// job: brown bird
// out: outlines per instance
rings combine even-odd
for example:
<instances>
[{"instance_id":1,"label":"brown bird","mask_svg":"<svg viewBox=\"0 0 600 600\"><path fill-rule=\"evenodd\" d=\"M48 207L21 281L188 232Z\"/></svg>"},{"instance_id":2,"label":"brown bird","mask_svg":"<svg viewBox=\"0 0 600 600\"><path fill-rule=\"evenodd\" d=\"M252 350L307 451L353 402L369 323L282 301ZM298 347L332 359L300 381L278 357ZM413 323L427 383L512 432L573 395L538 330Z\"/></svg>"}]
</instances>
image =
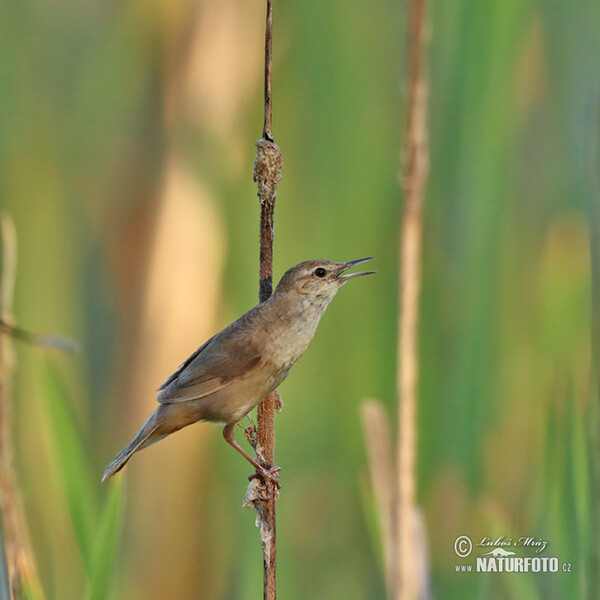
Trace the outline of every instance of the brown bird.
<instances>
[{"instance_id":1,"label":"brown bird","mask_svg":"<svg viewBox=\"0 0 600 600\"><path fill-rule=\"evenodd\" d=\"M160 404L127 446L121 450L104 471L103 481L122 469L134 453L191 424L200 421L224 423L223 438L246 458L262 477L276 481L275 472L277 468L266 470L238 445L234 438L234 427L244 417L286 378L291 368L307 348L327 307L341 286L354 277L374 273L373 271L344 274L348 268L372 259L364 258L343 263L320 260L307 261L290 268L282 277L274 293L265 301L256 306L211 338L190 356L162 385L157 399Z\"/></svg>"}]
</instances>

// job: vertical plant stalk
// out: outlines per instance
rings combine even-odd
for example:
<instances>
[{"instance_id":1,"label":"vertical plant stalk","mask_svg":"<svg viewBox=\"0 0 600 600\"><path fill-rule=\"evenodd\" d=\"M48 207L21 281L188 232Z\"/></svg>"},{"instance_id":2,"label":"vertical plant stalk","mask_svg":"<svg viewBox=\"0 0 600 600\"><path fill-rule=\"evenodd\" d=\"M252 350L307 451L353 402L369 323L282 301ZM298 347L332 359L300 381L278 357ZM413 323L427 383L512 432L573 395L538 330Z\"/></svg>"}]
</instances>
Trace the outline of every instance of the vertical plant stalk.
<instances>
[{"instance_id":1,"label":"vertical plant stalk","mask_svg":"<svg viewBox=\"0 0 600 600\"><path fill-rule=\"evenodd\" d=\"M397 565L397 555L395 543L396 521L395 499L396 495L394 476L394 453L392 449L389 420L384 407L378 400L367 400L363 402L361 415L366 444L371 484L375 500L380 526L380 533L383 543L383 551L386 581L386 588L390 597L395 586Z\"/></svg>"},{"instance_id":2,"label":"vertical plant stalk","mask_svg":"<svg viewBox=\"0 0 600 600\"><path fill-rule=\"evenodd\" d=\"M275 141L272 135L272 105L271 82L272 60L272 30L273 8L273 0L267 0L267 9L265 35L265 56L264 79L264 124L262 138L271 142Z\"/></svg>"},{"instance_id":3,"label":"vertical plant stalk","mask_svg":"<svg viewBox=\"0 0 600 600\"><path fill-rule=\"evenodd\" d=\"M405 203L401 231L400 260L400 312L398 330L397 382L398 398L398 449L397 476L398 484L397 529L398 560L396 597L405 600L414 600L418 595L417 565L414 559L417 536L415 529L416 493L417 414L418 394L418 334L422 247L422 217L425 189L429 166L427 138L427 99L428 91L425 76L424 55L427 0L411 0L410 5L408 41L408 72L409 80L404 157L404 171L401 182L404 192Z\"/></svg>"},{"instance_id":4,"label":"vertical plant stalk","mask_svg":"<svg viewBox=\"0 0 600 600\"><path fill-rule=\"evenodd\" d=\"M11 596L13 600L19 600L25 597L25 588L30 589L38 599L43 596L33 561L27 529L25 525L24 512L13 465L12 416L12 379L15 361L11 337L7 332L1 332L0 337L0 508L2 516L6 557L10 580ZM2 271L0 281L0 320L4 323L11 325L13 321L12 311L16 278L17 256L16 236L13 221L4 214L0 220L0 230L2 238Z\"/></svg>"},{"instance_id":5,"label":"vertical plant stalk","mask_svg":"<svg viewBox=\"0 0 600 600\"><path fill-rule=\"evenodd\" d=\"M254 168L254 180L257 184L260 203L260 259L259 282L259 301L263 302L271 296L273 285L273 245L274 229L273 218L275 206L277 186L281 178L282 155L278 146L274 143L271 128L271 78L272 56L272 18L273 0L267 0L267 9L265 39L265 54L264 115L263 138L256 143L257 150ZM247 498L252 497L252 503L257 514L256 523L260 533L263 555L263 595L265 600L276 600L276 517L275 504L278 493L272 482L267 481L262 484L267 487L263 491L254 489L254 494L247 494ZM273 391L259 405L257 411L256 455L259 463L266 468L273 468L275 442L274 423L276 412L282 406L278 391ZM249 486L256 485L256 478Z\"/></svg>"},{"instance_id":6,"label":"vertical plant stalk","mask_svg":"<svg viewBox=\"0 0 600 600\"><path fill-rule=\"evenodd\" d=\"M274 229L273 222L277 185L281 177L282 157L281 152L277 145L270 141L263 139L256 142L257 151L254 169L254 179L257 183L261 209L260 230L260 266L259 301L265 301L272 293L273 240ZM276 600L276 522L275 503L278 493L272 482L268 481L259 484L257 479L253 479L249 487L254 491L247 493L247 499L251 499L257 514L256 524L259 528L263 553L263 587L265 600ZM274 466L274 453L275 443L274 422L276 413L282 404L278 392L274 391L261 401L257 410L257 428L255 449L257 460L261 465L268 469ZM257 490L256 485L266 486L265 490Z\"/></svg>"}]
</instances>

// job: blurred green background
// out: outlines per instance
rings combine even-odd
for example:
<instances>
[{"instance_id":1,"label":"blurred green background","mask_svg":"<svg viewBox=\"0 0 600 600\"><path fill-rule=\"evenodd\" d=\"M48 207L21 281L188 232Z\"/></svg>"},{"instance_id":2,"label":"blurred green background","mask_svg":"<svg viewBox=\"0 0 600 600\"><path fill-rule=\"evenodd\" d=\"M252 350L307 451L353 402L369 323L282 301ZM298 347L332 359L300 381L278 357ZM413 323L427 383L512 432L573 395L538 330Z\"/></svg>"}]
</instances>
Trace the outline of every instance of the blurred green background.
<instances>
[{"instance_id":1,"label":"blurred green background","mask_svg":"<svg viewBox=\"0 0 600 600\"><path fill-rule=\"evenodd\" d=\"M261 597L262 562L253 512L241 509L249 466L220 439L220 428L204 424L191 427L134 457L124 474L119 515L119 487L100 486L102 468L130 439L155 406L155 389L206 338L256 303L258 288L258 203L251 175L255 142L262 128L263 2L238 0L84 2L25 0L0 4L0 204L15 220L20 247L15 316L23 328L71 336L82 348L75 356L19 345L14 398L17 471L42 584L48 599L232 599ZM419 432L419 497L426 523L434 598L549 599L598 598L598 439L597 398L599 242L597 123L600 82L600 4L594 0L463 0L431 3L429 60L431 168L425 215ZM277 420L277 463L283 467L278 516L280 598L365 599L386 597L377 524L369 484L358 408L367 396L382 399L394 416L398 237L401 201L397 178L403 124L406 4L384 0L372 2L275 2L274 57L274 135L285 156L276 214L275 278L291 265L310 258L345 260L374 255L378 275L344 287L324 318L312 346L280 389L286 407ZM546 554L573 564L571 575L472 575L455 572L454 539L504 535L547 539Z\"/></svg>"}]
</instances>

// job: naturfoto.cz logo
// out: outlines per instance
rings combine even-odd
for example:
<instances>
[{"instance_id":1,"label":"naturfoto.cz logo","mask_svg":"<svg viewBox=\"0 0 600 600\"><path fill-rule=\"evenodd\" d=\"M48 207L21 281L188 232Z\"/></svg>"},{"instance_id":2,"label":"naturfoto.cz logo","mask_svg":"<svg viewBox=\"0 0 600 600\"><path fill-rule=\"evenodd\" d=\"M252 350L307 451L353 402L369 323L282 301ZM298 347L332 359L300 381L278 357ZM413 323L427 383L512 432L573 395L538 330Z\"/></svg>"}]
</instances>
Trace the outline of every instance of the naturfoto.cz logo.
<instances>
[{"instance_id":1,"label":"naturfoto.cz logo","mask_svg":"<svg viewBox=\"0 0 600 600\"><path fill-rule=\"evenodd\" d=\"M475 558L475 563L455 564L455 572L498 573L546 573L571 572L571 563L561 562L557 556L518 556L517 551L509 548L524 549L539 554L546 549L548 542L544 540L526 536L515 538L503 536L494 539L487 537L482 537L474 547L473 541L466 535L459 535L454 542L454 552L460 558L467 558L471 556L474 548L487 551L479 553Z\"/></svg>"}]
</instances>

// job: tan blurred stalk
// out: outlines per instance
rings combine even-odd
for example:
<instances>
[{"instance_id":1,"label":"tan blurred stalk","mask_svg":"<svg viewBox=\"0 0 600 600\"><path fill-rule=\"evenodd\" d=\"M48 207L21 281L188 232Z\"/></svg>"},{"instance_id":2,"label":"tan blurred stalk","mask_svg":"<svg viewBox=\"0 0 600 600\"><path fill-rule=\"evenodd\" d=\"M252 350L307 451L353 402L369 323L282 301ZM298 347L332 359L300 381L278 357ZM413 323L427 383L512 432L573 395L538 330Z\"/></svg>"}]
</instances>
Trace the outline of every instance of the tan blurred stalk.
<instances>
[{"instance_id":1,"label":"tan blurred stalk","mask_svg":"<svg viewBox=\"0 0 600 600\"><path fill-rule=\"evenodd\" d=\"M406 588L400 588L398 574L400 559L397 531L398 505L398 480L393 476L396 471L394 457L396 450L391 442L390 421L382 403L376 400L370 399L363 401L361 415L367 450L369 471L379 523L379 530L382 541L386 583L389 598L395 600L405 598ZM416 598L420 600L429 600L431 596L429 577L429 554L425 524L422 512L415 504L409 517L409 527L412 534L411 543L410 564L413 570L411 575L414 581Z\"/></svg>"},{"instance_id":2,"label":"tan blurred stalk","mask_svg":"<svg viewBox=\"0 0 600 600\"><path fill-rule=\"evenodd\" d=\"M395 573L397 565L396 547L394 534L396 517L395 508L394 464L390 431L388 417L382 404L376 400L368 399L362 405L362 420L367 449L371 485L375 498L377 511L380 523L380 534L382 538L384 557L387 589L392 590L396 578Z\"/></svg>"},{"instance_id":3,"label":"tan blurred stalk","mask_svg":"<svg viewBox=\"0 0 600 600\"><path fill-rule=\"evenodd\" d=\"M44 598L36 570L24 514L22 499L17 484L13 463L14 444L12 438L12 381L15 359L10 335L3 332L0 336L0 508L5 538L4 542L11 587L11 597L15 600L25 598L25 590L30 590L34 598ZM2 240L2 269L0 283L0 319L7 324L13 324L13 305L17 263L17 242L14 224L9 215L3 215L0 219L0 229Z\"/></svg>"},{"instance_id":4,"label":"tan blurred stalk","mask_svg":"<svg viewBox=\"0 0 600 600\"><path fill-rule=\"evenodd\" d=\"M236 176L242 167L240 157L244 154L239 125L249 97L260 84L260 19L253 7L240 0L226 0L218 3L204 1L164 4L160 21L165 42L164 103L166 138L162 188L153 222L150 250L145 262L141 296L126 388L133 391L131 397L119 399L135 406L130 429L133 433L156 406L156 388L195 349L222 326L221 285L227 239L218 207L219 201L202 175L203 165L187 158L178 134L186 132L188 148L190 133L201 138L203 147L218 140L218 151L225 149L232 161L223 165L223 176ZM220 597L227 582L224 574L229 564L215 565L222 549L214 547L209 557L203 546L203 533L204 478L219 476L219 470L213 467L207 441L221 435L206 424L185 429L140 454L128 468L131 481L128 504L129 538L135 541L126 593L130 599Z\"/></svg>"},{"instance_id":5,"label":"tan blurred stalk","mask_svg":"<svg viewBox=\"0 0 600 600\"><path fill-rule=\"evenodd\" d=\"M217 329L216 322L224 249L224 236L218 215L208 193L201 188L176 155L167 158L165 177L145 284L138 335L132 355L130 390L134 390L133 397L126 399L136 407L134 431L155 408L157 387L185 358ZM197 534L186 524L197 521L203 497L196 492L206 464L206 440L211 428L204 426L183 431L136 457L135 482L129 514L134 518L132 534L135 540L135 558L141 584L140 597L149 598L157 597L157 589L169 590L169 595L175 598L193 597L196 590L193 575L197 570L194 548ZM161 539L161 552L155 552L155 539Z\"/></svg>"},{"instance_id":6,"label":"tan blurred stalk","mask_svg":"<svg viewBox=\"0 0 600 600\"><path fill-rule=\"evenodd\" d=\"M422 214L429 163L427 140L427 102L428 90L425 76L424 53L427 0L411 0L409 10L408 48L409 64L408 73L409 83L404 160L405 170L401 181L404 191L405 202L401 233L400 264L400 317L398 330L397 379L398 405L398 451L397 474L398 488L397 521L398 564L397 597L406 600L414 600L420 595L418 574L417 547L419 543L415 515L417 511L416 496L417 411L418 401L418 330L421 280L422 238Z\"/></svg>"},{"instance_id":7,"label":"tan blurred stalk","mask_svg":"<svg viewBox=\"0 0 600 600\"><path fill-rule=\"evenodd\" d=\"M400 236L399 313L397 352L397 389L398 423L396 472L394 493L388 491L378 502L383 529L387 525L394 529L384 532L384 546L386 550L386 572L389 596L398 600L414 600L427 596L425 568L427 561L423 557L426 549L424 529L417 507L416 492L418 380L418 331L421 281L422 239L422 214L429 163L427 136L427 103L428 89L425 74L424 55L427 0L411 0L409 7L408 36L408 92L405 142L402 160L404 169L400 182L403 188L405 201ZM383 431L385 419L382 408L373 409L366 406L363 416L371 461L372 479L382 479L381 466L374 466L372 457L376 455L387 463L392 459L384 456L387 451L374 436L373 427ZM395 498L392 509L386 503L390 501L390 497ZM395 519L388 514L391 509L395 514ZM383 491L375 491L382 497Z\"/></svg>"}]
</instances>

